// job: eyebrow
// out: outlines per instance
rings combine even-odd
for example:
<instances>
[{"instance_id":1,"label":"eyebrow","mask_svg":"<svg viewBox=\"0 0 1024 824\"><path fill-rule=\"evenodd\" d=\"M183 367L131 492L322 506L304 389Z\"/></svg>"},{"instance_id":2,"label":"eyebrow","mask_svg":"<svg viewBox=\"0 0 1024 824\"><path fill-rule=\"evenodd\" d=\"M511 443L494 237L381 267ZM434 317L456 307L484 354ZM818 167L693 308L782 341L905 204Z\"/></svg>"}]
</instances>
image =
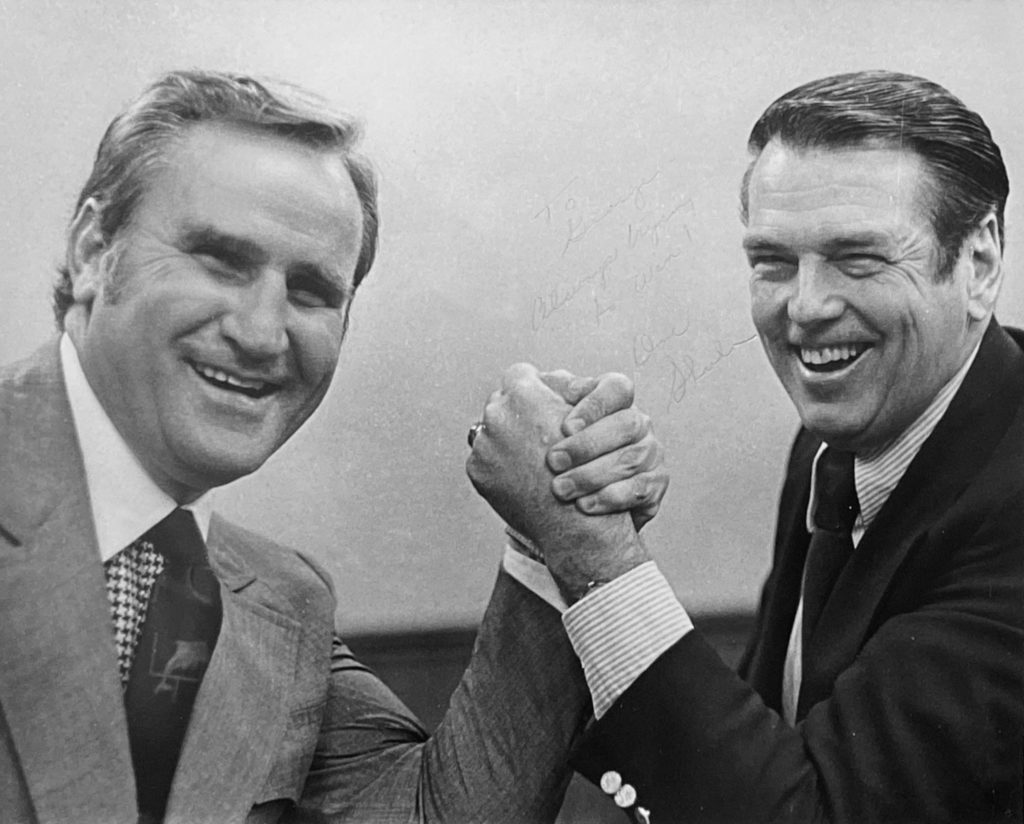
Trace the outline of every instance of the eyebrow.
<instances>
[{"instance_id":1,"label":"eyebrow","mask_svg":"<svg viewBox=\"0 0 1024 824\"><path fill-rule=\"evenodd\" d=\"M893 242L892 236L883 232L869 231L836 238L825 244L826 251L834 254L849 251L861 250L867 248L877 249L882 248L889 248Z\"/></svg>"},{"instance_id":2,"label":"eyebrow","mask_svg":"<svg viewBox=\"0 0 1024 824\"><path fill-rule=\"evenodd\" d=\"M267 255L258 244L240 237L225 233L208 226L186 227L181 239L181 244L187 251L213 251L229 258L230 262L251 266L262 264L267 260Z\"/></svg>"},{"instance_id":3,"label":"eyebrow","mask_svg":"<svg viewBox=\"0 0 1024 824\"><path fill-rule=\"evenodd\" d=\"M210 252L226 259L227 263L244 268L257 267L266 262L269 256L259 244L244 238L226 233L209 226L187 226L181 237L180 245L189 252ZM303 261L292 265L286 275L304 277L320 282L334 301L342 302L350 298L353 292L351 282L339 274L312 261Z\"/></svg>"},{"instance_id":4,"label":"eyebrow","mask_svg":"<svg viewBox=\"0 0 1024 824\"><path fill-rule=\"evenodd\" d=\"M872 231L866 231L828 239L822 244L822 248L825 253L831 255L869 248L890 248L894 240L892 236L886 232ZM743 249L748 252L761 251L772 251L790 248L787 245L768 235L754 234L744 237L742 243Z\"/></svg>"}]
</instances>

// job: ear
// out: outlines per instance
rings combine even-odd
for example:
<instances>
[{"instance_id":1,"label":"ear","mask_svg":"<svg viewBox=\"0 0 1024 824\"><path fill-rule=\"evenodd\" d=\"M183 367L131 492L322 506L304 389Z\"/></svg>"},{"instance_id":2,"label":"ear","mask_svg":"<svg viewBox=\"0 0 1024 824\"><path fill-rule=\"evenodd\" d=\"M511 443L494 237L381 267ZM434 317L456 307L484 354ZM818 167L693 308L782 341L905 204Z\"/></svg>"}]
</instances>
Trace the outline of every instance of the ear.
<instances>
[{"instance_id":1,"label":"ear","mask_svg":"<svg viewBox=\"0 0 1024 824\"><path fill-rule=\"evenodd\" d=\"M990 213L968 237L965 243L964 253L969 257L970 268L967 285L968 295L968 314L974 321L984 321L993 314L1003 278L1002 251L999 237L997 220L994 213Z\"/></svg>"},{"instance_id":2,"label":"ear","mask_svg":"<svg viewBox=\"0 0 1024 824\"><path fill-rule=\"evenodd\" d=\"M110 246L101 229L101 209L95 198L89 198L82 204L70 226L66 254L67 266L71 276L74 299L76 303L90 305L99 293L103 282L103 268L104 254L109 250Z\"/></svg>"}]
</instances>

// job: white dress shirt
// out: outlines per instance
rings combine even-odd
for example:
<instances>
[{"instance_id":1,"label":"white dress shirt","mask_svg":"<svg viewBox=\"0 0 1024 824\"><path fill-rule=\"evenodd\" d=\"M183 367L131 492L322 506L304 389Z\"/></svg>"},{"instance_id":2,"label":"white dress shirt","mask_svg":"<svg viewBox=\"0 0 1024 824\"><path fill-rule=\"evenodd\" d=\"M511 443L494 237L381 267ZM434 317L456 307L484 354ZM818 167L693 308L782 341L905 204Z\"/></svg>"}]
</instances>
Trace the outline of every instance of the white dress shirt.
<instances>
[{"instance_id":1,"label":"white dress shirt","mask_svg":"<svg viewBox=\"0 0 1024 824\"><path fill-rule=\"evenodd\" d=\"M156 485L110 420L89 384L81 367L75 346L65 332L60 341L60 358L75 428L82 453L91 508L101 560L105 562L127 547L176 508L179 504ZM207 538L212 511L212 494L208 493L183 508L192 511L204 540Z\"/></svg>"}]
</instances>

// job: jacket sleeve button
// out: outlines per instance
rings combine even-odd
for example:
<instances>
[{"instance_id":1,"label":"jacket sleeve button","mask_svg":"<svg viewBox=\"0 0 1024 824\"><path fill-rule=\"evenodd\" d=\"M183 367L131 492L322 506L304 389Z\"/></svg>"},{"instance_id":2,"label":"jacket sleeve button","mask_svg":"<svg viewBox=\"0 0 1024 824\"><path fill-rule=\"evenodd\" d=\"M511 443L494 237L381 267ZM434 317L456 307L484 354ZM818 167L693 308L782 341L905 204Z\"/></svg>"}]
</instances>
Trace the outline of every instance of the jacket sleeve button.
<instances>
[{"instance_id":1,"label":"jacket sleeve button","mask_svg":"<svg viewBox=\"0 0 1024 824\"><path fill-rule=\"evenodd\" d=\"M636 802L637 796L636 792L633 786L629 784L623 784L621 788L615 793L614 800L618 806L624 808L632 806Z\"/></svg>"},{"instance_id":2,"label":"jacket sleeve button","mask_svg":"<svg viewBox=\"0 0 1024 824\"><path fill-rule=\"evenodd\" d=\"M600 783L600 787L606 794L613 795L618 792L622 785L622 779L620 774L614 771L607 771L601 776Z\"/></svg>"}]
</instances>

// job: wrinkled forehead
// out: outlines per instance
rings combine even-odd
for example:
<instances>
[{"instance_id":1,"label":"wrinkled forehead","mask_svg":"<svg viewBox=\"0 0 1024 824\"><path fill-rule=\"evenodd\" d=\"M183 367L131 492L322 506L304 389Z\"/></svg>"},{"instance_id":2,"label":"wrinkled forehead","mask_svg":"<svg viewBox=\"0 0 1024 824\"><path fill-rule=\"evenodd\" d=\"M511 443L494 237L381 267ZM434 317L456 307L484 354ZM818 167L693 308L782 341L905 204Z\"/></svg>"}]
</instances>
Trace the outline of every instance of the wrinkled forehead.
<instances>
[{"instance_id":1,"label":"wrinkled forehead","mask_svg":"<svg viewBox=\"0 0 1024 824\"><path fill-rule=\"evenodd\" d=\"M359 197L342 155L292 141L276 135L222 126L198 126L168 152L164 164L155 172L133 213L129 229L136 229L160 242L179 249L214 248L253 265L266 263L295 270L296 266L325 273L333 280L344 281L344 291L349 293L362 243L363 218Z\"/></svg>"},{"instance_id":2,"label":"wrinkled forehead","mask_svg":"<svg viewBox=\"0 0 1024 824\"><path fill-rule=\"evenodd\" d=\"M923 159L916 152L883 146L827 147L795 147L773 139L754 161L747 179L747 227L785 215L810 216L825 222L842 222L849 218L872 215L879 218L889 215L895 221L917 214L925 217L931 192L929 171Z\"/></svg>"},{"instance_id":3,"label":"wrinkled forehead","mask_svg":"<svg viewBox=\"0 0 1024 824\"><path fill-rule=\"evenodd\" d=\"M198 124L167 149L162 163L152 174L136 214L159 211L161 218L196 224L219 222L228 224L225 229L264 217L303 229L308 233L334 243L362 235L362 215L358 195L342 155L270 133L228 124Z\"/></svg>"},{"instance_id":4,"label":"wrinkled forehead","mask_svg":"<svg viewBox=\"0 0 1024 824\"><path fill-rule=\"evenodd\" d=\"M820 173L830 166L835 173L843 169L852 174L858 171L870 176L872 165L882 162L898 176L904 196L916 196L929 198L918 205L930 208L937 193L937 182L927 160L915 150L884 137L857 138L848 142L810 142L799 136L793 139L777 135L752 156L741 183L742 218L745 224L748 215L751 185L757 177L758 181L777 180L780 175L795 175L802 170L806 175ZM790 164L782 163L783 159L792 160Z\"/></svg>"}]
</instances>

